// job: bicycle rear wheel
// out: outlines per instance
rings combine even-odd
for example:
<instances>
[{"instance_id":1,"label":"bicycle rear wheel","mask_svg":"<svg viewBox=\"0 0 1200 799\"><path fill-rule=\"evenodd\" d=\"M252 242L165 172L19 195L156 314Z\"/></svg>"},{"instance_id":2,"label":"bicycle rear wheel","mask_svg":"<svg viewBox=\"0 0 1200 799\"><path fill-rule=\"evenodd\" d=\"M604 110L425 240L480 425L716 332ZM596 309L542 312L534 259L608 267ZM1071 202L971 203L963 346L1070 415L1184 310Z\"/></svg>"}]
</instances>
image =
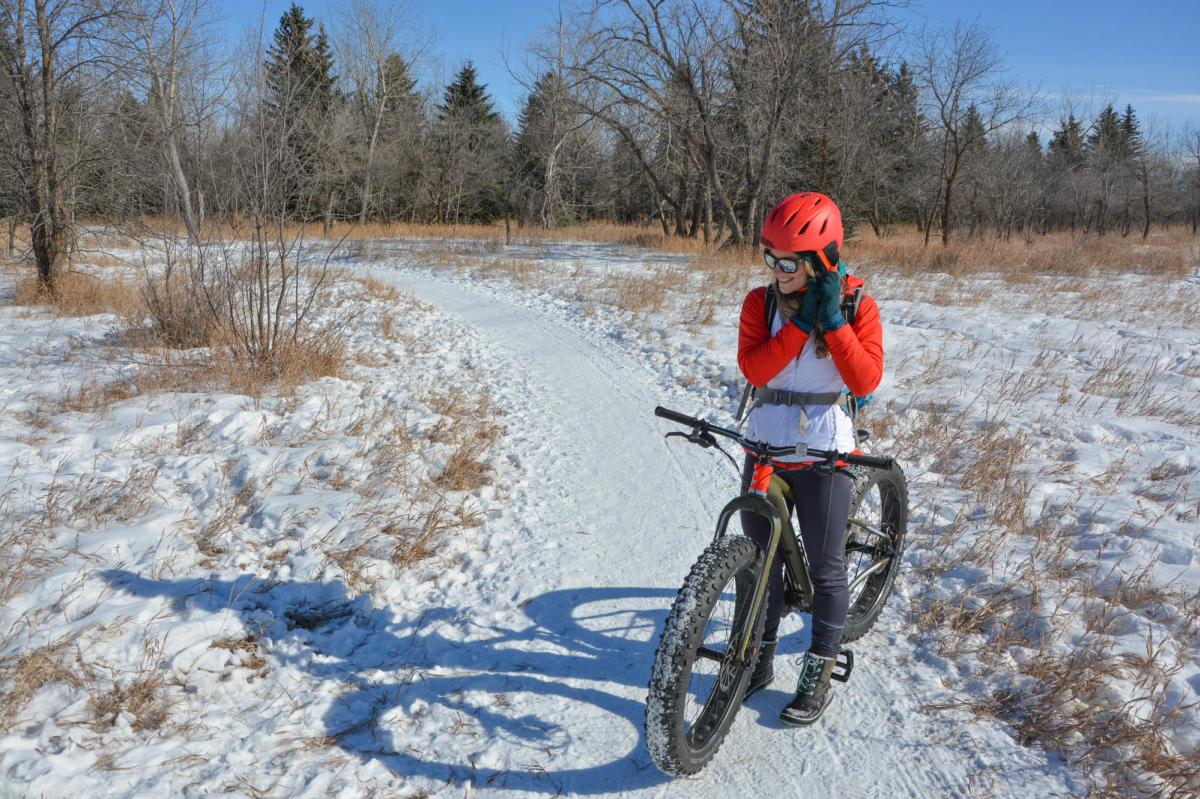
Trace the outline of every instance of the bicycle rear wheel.
<instances>
[{"instance_id":1,"label":"bicycle rear wheel","mask_svg":"<svg viewBox=\"0 0 1200 799\"><path fill-rule=\"evenodd\" d=\"M905 544L908 512L906 480L898 464L891 469L865 469L856 473L856 490L852 501L845 548L845 559L850 590L850 605L842 641L847 643L858 639L872 627L881 613L899 570Z\"/></svg>"},{"instance_id":2,"label":"bicycle rear wheel","mask_svg":"<svg viewBox=\"0 0 1200 799\"><path fill-rule=\"evenodd\" d=\"M670 611L660 639L650 681L645 720L647 747L656 765L666 773L678 776L694 774L701 770L718 750L737 712L755 663L753 654L737 659L737 646L751 624L753 633L749 653L757 652L766 617L761 608L755 619L749 619L751 600L761 562L760 550L752 540L740 535L726 535L709 546L691 570Z\"/></svg>"}]
</instances>

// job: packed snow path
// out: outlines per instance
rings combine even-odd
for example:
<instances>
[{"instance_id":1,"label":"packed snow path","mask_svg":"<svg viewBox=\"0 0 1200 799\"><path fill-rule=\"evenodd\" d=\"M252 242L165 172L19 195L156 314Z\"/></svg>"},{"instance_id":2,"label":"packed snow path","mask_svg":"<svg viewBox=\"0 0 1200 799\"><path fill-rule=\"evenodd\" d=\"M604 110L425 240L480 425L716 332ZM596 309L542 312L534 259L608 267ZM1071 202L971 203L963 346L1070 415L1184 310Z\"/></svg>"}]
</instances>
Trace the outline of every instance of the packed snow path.
<instances>
[{"instance_id":1,"label":"packed snow path","mask_svg":"<svg viewBox=\"0 0 1200 799\"><path fill-rule=\"evenodd\" d=\"M362 687L339 698L326 723L342 747L434 792L448 786L450 795L538 794L662 796L865 796L1067 795L1081 792L1059 760L1017 745L999 724L923 710L924 703L947 699L936 678L953 665L915 662L902 615L903 597L894 595L876 629L854 647L859 660L852 681L843 687L820 725L810 730L787 729L775 718L795 682L794 660L808 645L804 617L785 621L775 684L747 702L714 762L696 778L672 781L652 766L641 737L645 688L660 627L676 590L708 539L717 511L736 489L732 468L720 457L661 437L669 426L651 415L656 403L696 412L653 366L635 358L637 350L582 318L523 293L424 270L376 270L371 271L471 328L495 352L493 397L508 411L506 440L511 484L481 531L483 554L440 582L418 619L401 619L397 680Z\"/></svg>"}]
</instances>

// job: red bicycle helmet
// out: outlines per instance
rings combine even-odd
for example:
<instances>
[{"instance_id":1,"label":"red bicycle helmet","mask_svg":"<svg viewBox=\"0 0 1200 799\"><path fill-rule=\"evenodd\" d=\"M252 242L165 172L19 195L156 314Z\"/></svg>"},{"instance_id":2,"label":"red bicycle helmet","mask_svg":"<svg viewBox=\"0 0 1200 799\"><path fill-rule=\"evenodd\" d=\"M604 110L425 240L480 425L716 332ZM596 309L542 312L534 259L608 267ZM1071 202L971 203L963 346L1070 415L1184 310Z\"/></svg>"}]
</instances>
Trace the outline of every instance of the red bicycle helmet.
<instances>
[{"instance_id":1,"label":"red bicycle helmet","mask_svg":"<svg viewBox=\"0 0 1200 799\"><path fill-rule=\"evenodd\" d=\"M803 192L788 196L775 205L766 215L760 235L760 244L782 252L816 252L821 255L827 268L836 269L844 236L842 217L837 205L826 195L815 192Z\"/></svg>"}]
</instances>

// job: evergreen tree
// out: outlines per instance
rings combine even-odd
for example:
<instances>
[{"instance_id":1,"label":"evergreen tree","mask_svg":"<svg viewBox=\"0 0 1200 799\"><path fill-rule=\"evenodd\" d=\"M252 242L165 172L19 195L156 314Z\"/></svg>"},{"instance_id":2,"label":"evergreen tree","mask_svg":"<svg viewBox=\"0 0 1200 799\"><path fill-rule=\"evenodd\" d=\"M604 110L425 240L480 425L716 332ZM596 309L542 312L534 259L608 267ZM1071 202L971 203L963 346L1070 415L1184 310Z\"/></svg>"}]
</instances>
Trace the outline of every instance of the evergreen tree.
<instances>
[{"instance_id":1,"label":"evergreen tree","mask_svg":"<svg viewBox=\"0 0 1200 799\"><path fill-rule=\"evenodd\" d=\"M893 202L897 207L904 208L915 214L921 201L918 195L922 171L922 153L925 142L925 121L920 111L918 91L913 74L907 63L902 63L889 80L888 99L889 111L894 121L887 144L896 153L896 163L892 185Z\"/></svg>"},{"instance_id":2,"label":"evergreen tree","mask_svg":"<svg viewBox=\"0 0 1200 799\"><path fill-rule=\"evenodd\" d=\"M973 103L968 106L961 128L965 152L979 152L985 150L987 143L985 126L977 106Z\"/></svg>"},{"instance_id":3,"label":"evergreen tree","mask_svg":"<svg viewBox=\"0 0 1200 799\"><path fill-rule=\"evenodd\" d=\"M1115 208L1121 214L1117 206L1122 194L1120 187L1126 172L1123 168L1127 161L1127 145L1121 119L1110 103L1101 111L1093 125L1086 144L1089 172L1092 176L1090 224L1100 236L1105 235L1113 218Z\"/></svg>"},{"instance_id":4,"label":"evergreen tree","mask_svg":"<svg viewBox=\"0 0 1200 799\"><path fill-rule=\"evenodd\" d=\"M332 56L323 25L313 31L314 19L305 16L302 7L294 3L281 17L268 52L265 66L269 105L273 110L288 114L294 111L311 110L321 113L330 112L335 96L335 79L332 73Z\"/></svg>"},{"instance_id":5,"label":"evergreen tree","mask_svg":"<svg viewBox=\"0 0 1200 799\"><path fill-rule=\"evenodd\" d=\"M276 168L281 184L281 200L287 214L308 220L323 216L327 230L331 222L339 183L332 173L335 106L339 100L332 71L332 58L325 30L304 14L303 8L294 2L281 17L264 64L266 88L265 111L284 147L271 155L279 161Z\"/></svg>"},{"instance_id":6,"label":"evergreen tree","mask_svg":"<svg viewBox=\"0 0 1200 799\"><path fill-rule=\"evenodd\" d=\"M1091 158L1108 161L1119 160L1124 149L1124 134L1120 118L1110 103L1101 111L1093 125L1087 139L1086 146L1088 154Z\"/></svg>"},{"instance_id":7,"label":"evergreen tree","mask_svg":"<svg viewBox=\"0 0 1200 799\"><path fill-rule=\"evenodd\" d=\"M961 210L972 236L977 235L984 223L984 212L982 199L987 177L987 162L989 147L985 125L977 106L972 102L964 114L959 134L962 138L962 174L960 178L960 204L966 206Z\"/></svg>"},{"instance_id":8,"label":"evergreen tree","mask_svg":"<svg viewBox=\"0 0 1200 799\"><path fill-rule=\"evenodd\" d=\"M1052 160L1068 168L1080 167L1086 160L1086 151L1082 123L1074 117L1073 112L1066 120L1062 121L1059 128L1055 131L1049 144L1049 155Z\"/></svg>"},{"instance_id":9,"label":"evergreen tree","mask_svg":"<svg viewBox=\"0 0 1200 799\"><path fill-rule=\"evenodd\" d=\"M436 107L435 156L437 174L435 203L438 216L444 222L457 223L461 221L486 222L496 219L504 210L504 178L508 144L506 127L493 107L485 86L479 83L474 65L468 61L443 93L443 102Z\"/></svg>"},{"instance_id":10,"label":"evergreen tree","mask_svg":"<svg viewBox=\"0 0 1200 799\"><path fill-rule=\"evenodd\" d=\"M603 153L590 136L567 85L559 73L547 70L536 82L520 112L513 148L512 174L517 182L525 218L547 227L571 223L589 215L597 203L596 190L601 178L600 172Z\"/></svg>"},{"instance_id":11,"label":"evergreen tree","mask_svg":"<svg viewBox=\"0 0 1200 799\"><path fill-rule=\"evenodd\" d=\"M410 114L419 109L421 102L420 96L416 89L416 82L411 78L408 65L402 57L393 53L385 58L383 68L383 79L379 84L387 88L386 109L388 114Z\"/></svg>"},{"instance_id":12,"label":"evergreen tree","mask_svg":"<svg viewBox=\"0 0 1200 799\"><path fill-rule=\"evenodd\" d=\"M493 108L491 98L486 92L486 86L478 82L477 73L471 61L467 61L460 70L454 81L445 89L442 103L436 107L440 119L450 119L476 125L499 121L499 115Z\"/></svg>"},{"instance_id":13,"label":"evergreen tree","mask_svg":"<svg viewBox=\"0 0 1200 799\"><path fill-rule=\"evenodd\" d=\"M1127 158L1142 154L1144 144L1139 122L1137 119L1131 104L1127 104L1121 120L1121 143L1122 155Z\"/></svg>"}]
</instances>

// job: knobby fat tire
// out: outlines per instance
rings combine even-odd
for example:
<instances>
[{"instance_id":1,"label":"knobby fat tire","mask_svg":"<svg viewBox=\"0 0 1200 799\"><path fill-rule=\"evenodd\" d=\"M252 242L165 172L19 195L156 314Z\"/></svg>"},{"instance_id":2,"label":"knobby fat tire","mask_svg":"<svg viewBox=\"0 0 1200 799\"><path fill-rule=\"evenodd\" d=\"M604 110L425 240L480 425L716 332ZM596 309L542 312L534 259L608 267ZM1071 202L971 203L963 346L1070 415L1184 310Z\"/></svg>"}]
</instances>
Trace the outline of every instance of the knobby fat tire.
<instances>
[{"instance_id":1,"label":"knobby fat tire","mask_svg":"<svg viewBox=\"0 0 1200 799\"><path fill-rule=\"evenodd\" d=\"M899 465L895 465L890 469L855 468L856 484L851 506L850 518L854 518L870 493L879 490L881 500L881 529L891 533L893 554L887 568L869 578L854 604L850 607L842 641L848 643L856 640L868 632L879 618L899 571L906 540L908 505L906 480ZM853 527L848 526L848 537Z\"/></svg>"},{"instance_id":2,"label":"knobby fat tire","mask_svg":"<svg viewBox=\"0 0 1200 799\"><path fill-rule=\"evenodd\" d=\"M655 764L665 773L677 776L695 774L703 768L718 750L740 706L754 663L748 663L736 674L731 690L721 692L716 684L697 720L707 719L703 729L684 729L690 679L708 620L721 595L731 584L736 593L735 616L731 641L745 622L740 611L750 599L761 564L760 550L752 540L740 535L725 535L709 546L692 568L673 604L661 635L650 680L645 720L647 747ZM758 647L765 624L765 606L754 621L753 647Z\"/></svg>"}]
</instances>

